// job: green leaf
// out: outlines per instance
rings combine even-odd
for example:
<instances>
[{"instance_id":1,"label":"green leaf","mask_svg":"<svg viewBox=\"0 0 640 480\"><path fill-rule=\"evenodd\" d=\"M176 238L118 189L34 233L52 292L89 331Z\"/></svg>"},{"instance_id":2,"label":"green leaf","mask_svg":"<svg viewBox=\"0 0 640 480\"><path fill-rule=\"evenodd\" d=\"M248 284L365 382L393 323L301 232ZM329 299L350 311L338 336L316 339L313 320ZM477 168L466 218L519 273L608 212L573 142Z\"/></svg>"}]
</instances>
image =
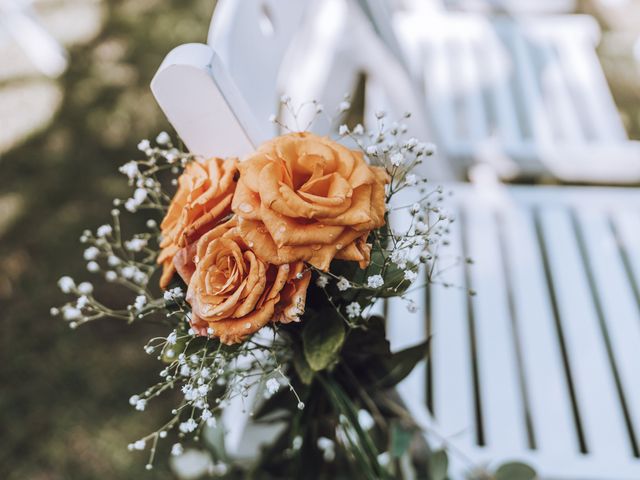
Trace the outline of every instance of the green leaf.
<instances>
[{"instance_id":1,"label":"green leaf","mask_svg":"<svg viewBox=\"0 0 640 480\"><path fill-rule=\"evenodd\" d=\"M313 316L306 321L302 336L303 340L304 356L307 362L313 371L320 371L325 369L335 361L345 339L345 327L341 318L334 312L327 309L318 314Z\"/></svg>"},{"instance_id":2,"label":"green leaf","mask_svg":"<svg viewBox=\"0 0 640 480\"><path fill-rule=\"evenodd\" d=\"M416 364L428 355L429 341L428 339L419 344L396 353L391 356L386 362L387 370L386 374L378 379L375 384L377 388L387 389L395 386L410 374Z\"/></svg>"},{"instance_id":3,"label":"green leaf","mask_svg":"<svg viewBox=\"0 0 640 480\"><path fill-rule=\"evenodd\" d=\"M498 468L495 474L495 480L534 480L538 478L537 474L534 469L524 463L516 462L504 464Z\"/></svg>"},{"instance_id":4,"label":"green leaf","mask_svg":"<svg viewBox=\"0 0 640 480\"><path fill-rule=\"evenodd\" d=\"M413 431L403 428L401 424L395 422L392 427L391 434L391 444L390 453L395 458L400 458L408 451L411 441L413 435Z\"/></svg>"},{"instance_id":5,"label":"green leaf","mask_svg":"<svg viewBox=\"0 0 640 480\"><path fill-rule=\"evenodd\" d=\"M313 379L314 372L307 361L303 352L298 349L294 347L296 351L293 358L293 365L297 374L302 382L306 385L310 385Z\"/></svg>"},{"instance_id":6,"label":"green leaf","mask_svg":"<svg viewBox=\"0 0 640 480\"><path fill-rule=\"evenodd\" d=\"M432 453L429 457L429 468L430 480L444 480L447 478L448 464L448 458L447 454L445 450L439 450Z\"/></svg>"}]
</instances>

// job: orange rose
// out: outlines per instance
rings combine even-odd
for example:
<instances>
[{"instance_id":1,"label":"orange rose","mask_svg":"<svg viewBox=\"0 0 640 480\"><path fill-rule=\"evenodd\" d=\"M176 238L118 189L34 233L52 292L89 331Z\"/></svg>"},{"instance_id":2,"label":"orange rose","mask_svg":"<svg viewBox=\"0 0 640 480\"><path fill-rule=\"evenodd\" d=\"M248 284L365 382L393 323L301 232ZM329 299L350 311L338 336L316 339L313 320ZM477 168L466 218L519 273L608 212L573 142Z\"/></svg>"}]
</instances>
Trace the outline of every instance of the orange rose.
<instances>
[{"instance_id":1,"label":"orange rose","mask_svg":"<svg viewBox=\"0 0 640 480\"><path fill-rule=\"evenodd\" d=\"M188 164L179 179L179 187L171 202L167 213L161 225L162 240L160 245L161 249L157 262L163 265L163 271L160 281L160 286L166 289L175 271L173 259L180 248L195 241L205 232L231 213L231 200L236 187L237 167L237 159L222 160L218 158L213 158L205 162L194 161Z\"/></svg>"},{"instance_id":2,"label":"orange rose","mask_svg":"<svg viewBox=\"0 0 640 480\"><path fill-rule=\"evenodd\" d=\"M186 299L192 307L191 325L200 335L207 335L207 328L213 329L213 335L219 337L221 342L228 344L237 343L272 321L286 323L298 320L304 312L306 293L310 278L310 272L304 270L304 262L297 262L276 266L259 259L239 235L236 219L232 219L203 235L197 243L182 249L176 256L175 261L178 271L188 285Z\"/></svg>"},{"instance_id":3,"label":"orange rose","mask_svg":"<svg viewBox=\"0 0 640 480\"><path fill-rule=\"evenodd\" d=\"M351 150L326 138L305 132L284 135L267 142L239 165L240 177L231 207L239 219L238 226L242 236L262 260L275 264L284 264L296 261L305 261L326 272L333 258L358 261L363 269L369 263L371 246L365 242L371 230L384 225L385 203L385 185L390 178L383 168L368 166L361 152Z\"/></svg>"}]
</instances>

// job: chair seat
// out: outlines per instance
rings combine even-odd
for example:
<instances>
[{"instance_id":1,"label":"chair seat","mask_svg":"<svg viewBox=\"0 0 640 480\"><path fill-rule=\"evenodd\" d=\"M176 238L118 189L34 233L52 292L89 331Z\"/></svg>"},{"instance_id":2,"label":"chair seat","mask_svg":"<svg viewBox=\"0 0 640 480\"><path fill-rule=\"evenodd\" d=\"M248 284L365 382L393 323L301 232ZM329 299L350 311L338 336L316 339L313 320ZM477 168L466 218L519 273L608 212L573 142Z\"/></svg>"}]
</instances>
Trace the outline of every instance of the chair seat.
<instances>
[{"instance_id":1,"label":"chair seat","mask_svg":"<svg viewBox=\"0 0 640 480\"><path fill-rule=\"evenodd\" d=\"M481 187L455 185L449 206L456 217L437 252L436 283L410 294L420 307L417 314L407 313L403 300L393 301L389 307L389 335L394 348L407 346L426 336L432 336L431 358L402 385L402 395L415 415L435 429L476 464L520 459L534 464L543 478L574 479L640 479L638 440L640 436L640 289L640 192L625 189L585 187ZM395 219L397 230L411 222L409 213ZM469 464L457 459L453 474L469 469ZM408 192L401 204L410 204L415 193ZM466 293L470 288L478 293L473 297ZM472 265L463 261L470 256Z\"/></svg>"}]
</instances>

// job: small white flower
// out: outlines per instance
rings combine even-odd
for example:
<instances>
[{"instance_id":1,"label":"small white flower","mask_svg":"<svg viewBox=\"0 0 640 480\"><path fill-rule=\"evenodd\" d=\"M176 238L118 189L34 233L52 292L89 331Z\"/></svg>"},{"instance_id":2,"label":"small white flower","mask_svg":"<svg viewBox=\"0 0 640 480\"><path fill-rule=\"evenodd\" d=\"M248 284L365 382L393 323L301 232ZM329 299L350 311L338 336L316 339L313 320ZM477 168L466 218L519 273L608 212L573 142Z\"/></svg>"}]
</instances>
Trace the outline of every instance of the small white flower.
<instances>
[{"instance_id":1,"label":"small white flower","mask_svg":"<svg viewBox=\"0 0 640 480\"><path fill-rule=\"evenodd\" d=\"M133 406L137 405L136 404L140 399L138 395L134 395L129 398L129 404Z\"/></svg>"},{"instance_id":2,"label":"small white flower","mask_svg":"<svg viewBox=\"0 0 640 480\"><path fill-rule=\"evenodd\" d=\"M319 437L317 443L318 448L323 452L323 458L325 462L332 462L335 458L335 443L330 439L326 437Z\"/></svg>"},{"instance_id":3,"label":"small white flower","mask_svg":"<svg viewBox=\"0 0 640 480\"><path fill-rule=\"evenodd\" d=\"M188 376L191 374L191 370L189 366L185 364L186 365L182 365L180 369L180 375L183 376L187 377Z\"/></svg>"},{"instance_id":4,"label":"small white flower","mask_svg":"<svg viewBox=\"0 0 640 480\"><path fill-rule=\"evenodd\" d=\"M113 230L111 225L106 224L99 227L98 228L96 232L97 236L102 238L111 235L111 234Z\"/></svg>"},{"instance_id":5,"label":"small white flower","mask_svg":"<svg viewBox=\"0 0 640 480\"><path fill-rule=\"evenodd\" d=\"M176 287L171 290L171 291L174 297L177 298L181 298L184 294L181 287Z\"/></svg>"},{"instance_id":6,"label":"small white flower","mask_svg":"<svg viewBox=\"0 0 640 480\"><path fill-rule=\"evenodd\" d=\"M87 270L90 272L95 272L99 271L100 267L99 266L95 261L92 261L87 264Z\"/></svg>"},{"instance_id":7,"label":"small white flower","mask_svg":"<svg viewBox=\"0 0 640 480\"><path fill-rule=\"evenodd\" d=\"M84 259L87 260L95 260L98 256L100 252L100 250L94 246L93 246L86 248L83 254Z\"/></svg>"},{"instance_id":8,"label":"small white flower","mask_svg":"<svg viewBox=\"0 0 640 480\"><path fill-rule=\"evenodd\" d=\"M405 179L407 185L412 186L416 185L417 183L417 178L415 174L408 174Z\"/></svg>"},{"instance_id":9,"label":"small white flower","mask_svg":"<svg viewBox=\"0 0 640 480\"><path fill-rule=\"evenodd\" d=\"M378 275L373 275L368 277L367 281L368 287L373 288L378 288L382 287L384 283L384 279L381 275L377 274Z\"/></svg>"},{"instance_id":10,"label":"small white flower","mask_svg":"<svg viewBox=\"0 0 640 480\"><path fill-rule=\"evenodd\" d=\"M143 309L147 302L147 297L144 295L140 295L135 298L134 308L139 311Z\"/></svg>"},{"instance_id":11,"label":"small white flower","mask_svg":"<svg viewBox=\"0 0 640 480\"><path fill-rule=\"evenodd\" d=\"M146 189L142 188L137 188L134 192L133 197L134 201L139 205L143 203L146 199L148 195L148 193Z\"/></svg>"},{"instance_id":12,"label":"small white flower","mask_svg":"<svg viewBox=\"0 0 640 480\"><path fill-rule=\"evenodd\" d=\"M105 279L109 282L113 282L117 280L117 275L115 271L110 271L112 270L105 272Z\"/></svg>"},{"instance_id":13,"label":"small white flower","mask_svg":"<svg viewBox=\"0 0 640 480\"><path fill-rule=\"evenodd\" d=\"M90 295L93 291L93 285L89 282L81 282L77 287L79 292L84 295Z\"/></svg>"},{"instance_id":14,"label":"small white flower","mask_svg":"<svg viewBox=\"0 0 640 480\"><path fill-rule=\"evenodd\" d=\"M146 221L146 224L147 228L152 229L157 227L157 223L155 220L151 219L150 219Z\"/></svg>"},{"instance_id":15,"label":"small white flower","mask_svg":"<svg viewBox=\"0 0 640 480\"><path fill-rule=\"evenodd\" d=\"M316 285L321 288L325 288L328 285L329 279L328 275L320 274L317 279L316 281Z\"/></svg>"},{"instance_id":16,"label":"small white flower","mask_svg":"<svg viewBox=\"0 0 640 480\"><path fill-rule=\"evenodd\" d=\"M135 409L138 411L143 411L145 410L147 401L144 399L139 399L136 403L135 405Z\"/></svg>"},{"instance_id":17,"label":"small white flower","mask_svg":"<svg viewBox=\"0 0 640 480\"><path fill-rule=\"evenodd\" d=\"M63 308L63 318L66 320L76 320L82 317L82 312L77 308L69 306L67 306Z\"/></svg>"},{"instance_id":18,"label":"small white flower","mask_svg":"<svg viewBox=\"0 0 640 480\"><path fill-rule=\"evenodd\" d=\"M369 430L374 427L375 423L374 419L368 411L361 408L358 412L358 422L360 426L364 431Z\"/></svg>"},{"instance_id":19,"label":"small white flower","mask_svg":"<svg viewBox=\"0 0 640 480\"><path fill-rule=\"evenodd\" d=\"M151 146L149 140L145 139L144 139L140 141L137 146L138 150L145 152L150 149Z\"/></svg>"},{"instance_id":20,"label":"small white flower","mask_svg":"<svg viewBox=\"0 0 640 480\"><path fill-rule=\"evenodd\" d=\"M89 300L87 296L83 295L79 297L78 298L76 302L76 308L81 309L82 309L88 304Z\"/></svg>"},{"instance_id":21,"label":"small white flower","mask_svg":"<svg viewBox=\"0 0 640 480\"><path fill-rule=\"evenodd\" d=\"M361 307L357 302L353 302L346 306L346 312L349 317L350 318L354 318L358 317L361 313Z\"/></svg>"},{"instance_id":22,"label":"small white flower","mask_svg":"<svg viewBox=\"0 0 640 480\"><path fill-rule=\"evenodd\" d=\"M207 335L211 336L212 335L216 332L215 331L212 327L208 327L206 331L207 331Z\"/></svg>"},{"instance_id":23,"label":"small white flower","mask_svg":"<svg viewBox=\"0 0 640 480\"><path fill-rule=\"evenodd\" d=\"M138 166L136 162L135 161L131 161L126 163L119 168L119 171L124 174L130 179L134 179L139 172Z\"/></svg>"},{"instance_id":24,"label":"small white flower","mask_svg":"<svg viewBox=\"0 0 640 480\"><path fill-rule=\"evenodd\" d=\"M201 418L204 422L205 421L209 420L212 416L213 415L210 410L206 409L204 409L203 411L202 409Z\"/></svg>"},{"instance_id":25,"label":"small white flower","mask_svg":"<svg viewBox=\"0 0 640 480\"><path fill-rule=\"evenodd\" d=\"M51 307L50 310L50 314L51 316L55 316L59 315L60 311L59 309L55 307Z\"/></svg>"},{"instance_id":26,"label":"small white flower","mask_svg":"<svg viewBox=\"0 0 640 480\"><path fill-rule=\"evenodd\" d=\"M133 444L133 448L136 450L144 450L146 443L144 440L138 440Z\"/></svg>"},{"instance_id":27,"label":"small white flower","mask_svg":"<svg viewBox=\"0 0 640 480\"><path fill-rule=\"evenodd\" d=\"M169 290L165 290L163 294L163 299L166 301L170 301L173 299L173 295L171 291Z\"/></svg>"},{"instance_id":28,"label":"small white flower","mask_svg":"<svg viewBox=\"0 0 640 480\"><path fill-rule=\"evenodd\" d=\"M353 132L356 135L363 135L364 133L364 127L360 124L358 124L354 127Z\"/></svg>"},{"instance_id":29,"label":"small white flower","mask_svg":"<svg viewBox=\"0 0 640 480\"><path fill-rule=\"evenodd\" d=\"M118 266L121 262L120 258L114 255L109 255L107 259L107 261L108 265L113 267Z\"/></svg>"},{"instance_id":30,"label":"small white flower","mask_svg":"<svg viewBox=\"0 0 640 480\"><path fill-rule=\"evenodd\" d=\"M407 263L408 252L404 249L396 249L391 253L390 260L400 268L405 268Z\"/></svg>"},{"instance_id":31,"label":"small white flower","mask_svg":"<svg viewBox=\"0 0 640 480\"><path fill-rule=\"evenodd\" d=\"M421 206L419 203L414 203L410 208L410 213L414 215L420 212L422 207Z\"/></svg>"},{"instance_id":32,"label":"small white flower","mask_svg":"<svg viewBox=\"0 0 640 480\"><path fill-rule=\"evenodd\" d=\"M127 250L134 252L140 252L144 248L147 246L147 240L142 238L134 238L132 239L124 242L124 245Z\"/></svg>"},{"instance_id":33,"label":"small white flower","mask_svg":"<svg viewBox=\"0 0 640 480\"><path fill-rule=\"evenodd\" d=\"M172 345L176 344L177 340L177 332L173 331L167 338L167 343L171 345Z\"/></svg>"},{"instance_id":34,"label":"small white flower","mask_svg":"<svg viewBox=\"0 0 640 480\"><path fill-rule=\"evenodd\" d=\"M192 417L185 422L182 422L179 426L179 430L184 433L190 433L196 430L197 426L196 422Z\"/></svg>"},{"instance_id":35,"label":"small white flower","mask_svg":"<svg viewBox=\"0 0 640 480\"><path fill-rule=\"evenodd\" d=\"M417 279L417 273L414 271L410 270L406 270L404 273L404 279L409 281L412 282Z\"/></svg>"},{"instance_id":36,"label":"small white flower","mask_svg":"<svg viewBox=\"0 0 640 480\"><path fill-rule=\"evenodd\" d=\"M404 162L405 158L403 154L399 152L396 152L390 156L390 160L393 166L401 166Z\"/></svg>"},{"instance_id":37,"label":"small white flower","mask_svg":"<svg viewBox=\"0 0 640 480\"><path fill-rule=\"evenodd\" d=\"M343 124L339 126L339 135L344 136L348 134L349 133L349 129L347 125Z\"/></svg>"},{"instance_id":38,"label":"small white flower","mask_svg":"<svg viewBox=\"0 0 640 480\"><path fill-rule=\"evenodd\" d=\"M293 450L298 450L302 447L303 443L303 438L299 435L293 438L292 445Z\"/></svg>"},{"instance_id":39,"label":"small white flower","mask_svg":"<svg viewBox=\"0 0 640 480\"><path fill-rule=\"evenodd\" d=\"M170 137L168 133L164 131L163 131L158 134L156 138L156 142L160 145L165 145L170 143Z\"/></svg>"},{"instance_id":40,"label":"small white flower","mask_svg":"<svg viewBox=\"0 0 640 480\"><path fill-rule=\"evenodd\" d=\"M344 291L348 289L350 286L350 282L346 279L344 277L340 277L336 285L337 287L340 291Z\"/></svg>"},{"instance_id":41,"label":"small white flower","mask_svg":"<svg viewBox=\"0 0 640 480\"><path fill-rule=\"evenodd\" d=\"M416 138L412 137L405 142L405 146L408 148L413 148L417 146L418 145L418 141Z\"/></svg>"},{"instance_id":42,"label":"small white flower","mask_svg":"<svg viewBox=\"0 0 640 480\"><path fill-rule=\"evenodd\" d=\"M136 270L136 271L133 276L133 281L136 283L141 285L145 283L148 279L147 275L143 272Z\"/></svg>"},{"instance_id":43,"label":"small white flower","mask_svg":"<svg viewBox=\"0 0 640 480\"><path fill-rule=\"evenodd\" d=\"M217 421L215 417L212 417L206 420L206 422L207 426L211 428L215 428L217 424Z\"/></svg>"},{"instance_id":44,"label":"small white flower","mask_svg":"<svg viewBox=\"0 0 640 480\"><path fill-rule=\"evenodd\" d=\"M377 119L381 119L385 117L387 112L379 110L381 111L375 111L375 115Z\"/></svg>"},{"instance_id":45,"label":"small white flower","mask_svg":"<svg viewBox=\"0 0 640 480\"><path fill-rule=\"evenodd\" d=\"M369 155L374 156L378 155L378 150L377 146L373 145L371 145L366 148L366 153Z\"/></svg>"},{"instance_id":46,"label":"small white flower","mask_svg":"<svg viewBox=\"0 0 640 480\"><path fill-rule=\"evenodd\" d=\"M64 276L59 279L58 284L59 287L63 293L70 293L75 287L75 283L73 279L68 276Z\"/></svg>"},{"instance_id":47,"label":"small white flower","mask_svg":"<svg viewBox=\"0 0 640 480\"><path fill-rule=\"evenodd\" d=\"M268 392L270 395L275 395L273 394L277 393L280 388L280 384L278 380L274 378L271 378L267 380L266 384L266 388Z\"/></svg>"},{"instance_id":48,"label":"small white flower","mask_svg":"<svg viewBox=\"0 0 640 480\"><path fill-rule=\"evenodd\" d=\"M385 467L389 465L391 460L391 458L389 452L382 452L384 453L380 453L377 457L377 460L380 466Z\"/></svg>"},{"instance_id":49,"label":"small white flower","mask_svg":"<svg viewBox=\"0 0 640 480\"><path fill-rule=\"evenodd\" d=\"M182 455L184 451L183 447L180 443L176 443L172 446L171 451L171 455L174 456L178 456Z\"/></svg>"},{"instance_id":50,"label":"small white flower","mask_svg":"<svg viewBox=\"0 0 640 480\"><path fill-rule=\"evenodd\" d=\"M129 198L125 203L125 205L124 205L126 210L132 213L135 213L139 205L138 204L133 198Z\"/></svg>"}]
</instances>

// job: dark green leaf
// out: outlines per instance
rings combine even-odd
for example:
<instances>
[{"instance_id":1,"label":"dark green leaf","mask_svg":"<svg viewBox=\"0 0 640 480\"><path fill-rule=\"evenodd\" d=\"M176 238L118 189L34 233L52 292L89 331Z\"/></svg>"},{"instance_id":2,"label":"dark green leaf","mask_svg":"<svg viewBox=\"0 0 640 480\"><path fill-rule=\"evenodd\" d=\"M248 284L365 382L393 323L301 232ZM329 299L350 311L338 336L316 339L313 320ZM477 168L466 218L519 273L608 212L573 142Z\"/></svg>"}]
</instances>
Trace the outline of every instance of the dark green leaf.
<instances>
[{"instance_id":1,"label":"dark green leaf","mask_svg":"<svg viewBox=\"0 0 640 480\"><path fill-rule=\"evenodd\" d=\"M306 321L302 336L303 340L304 356L311 369L315 371L321 371L334 363L345 339L345 327L341 318L333 311L326 309L319 314L313 316Z\"/></svg>"},{"instance_id":2,"label":"dark green leaf","mask_svg":"<svg viewBox=\"0 0 640 480\"><path fill-rule=\"evenodd\" d=\"M424 342L396 353L391 356L386 362L387 371L385 375L377 379L375 387L385 389L392 388L409 375L417 363L427 357L429 344L429 340L425 340Z\"/></svg>"},{"instance_id":3,"label":"dark green leaf","mask_svg":"<svg viewBox=\"0 0 640 480\"><path fill-rule=\"evenodd\" d=\"M429 468L430 480L444 480L447 478L448 462L448 458L447 454L445 450L439 450L432 453L429 457Z\"/></svg>"},{"instance_id":4,"label":"dark green leaf","mask_svg":"<svg viewBox=\"0 0 640 480\"><path fill-rule=\"evenodd\" d=\"M411 441L413 435L413 431L403 428L401 424L395 422L392 427L391 434L391 446L390 453L395 458L400 458L408 451Z\"/></svg>"},{"instance_id":5,"label":"dark green leaf","mask_svg":"<svg viewBox=\"0 0 640 480\"><path fill-rule=\"evenodd\" d=\"M310 385L313 379L314 372L307 361L303 352L299 351L294 354L293 361L294 368L300 379L305 385Z\"/></svg>"},{"instance_id":6,"label":"dark green leaf","mask_svg":"<svg viewBox=\"0 0 640 480\"><path fill-rule=\"evenodd\" d=\"M495 480L534 480L538 478L536 472L529 466L523 463L517 462L504 464L498 468L495 474Z\"/></svg>"}]
</instances>

